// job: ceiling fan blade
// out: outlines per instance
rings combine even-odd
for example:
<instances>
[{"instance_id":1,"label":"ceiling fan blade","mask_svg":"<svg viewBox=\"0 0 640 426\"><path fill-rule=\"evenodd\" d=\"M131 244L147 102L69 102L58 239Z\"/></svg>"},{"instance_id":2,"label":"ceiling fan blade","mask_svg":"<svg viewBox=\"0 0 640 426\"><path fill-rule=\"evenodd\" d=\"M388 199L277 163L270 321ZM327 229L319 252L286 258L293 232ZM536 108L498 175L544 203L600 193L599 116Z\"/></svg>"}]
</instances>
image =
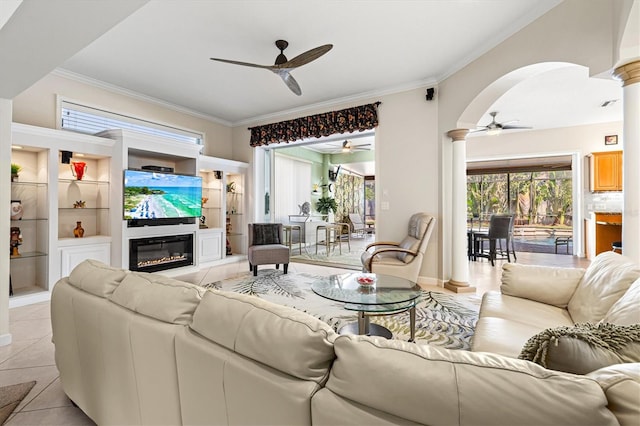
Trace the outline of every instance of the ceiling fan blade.
<instances>
[{"instance_id":1,"label":"ceiling fan blade","mask_svg":"<svg viewBox=\"0 0 640 426\"><path fill-rule=\"evenodd\" d=\"M210 58L210 59L215 61L233 64L237 65L246 66L265 69L269 69L273 70L274 66L269 66L250 63L232 60L223 59L219 58Z\"/></svg>"},{"instance_id":2,"label":"ceiling fan blade","mask_svg":"<svg viewBox=\"0 0 640 426\"><path fill-rule=\"evenodd\" d=\"M503 130L518 129L532 129L532 127L528 126L517 126L507 125L503 125L502 128Z\"/></svg>"},{"instance_id":3,"label":"ceiling fan blade","mask_svg":"<svg viewBox=\"0 0 640 426\"><path fill-rule=\"evenodd\" d=\"M289 72L288 70L274 70L275 73L279 75L292 92L299 96L302 94L300 86L297 82Z\"/></svg>"},{"instance_id":4,"label":"ceiling fan blade","mask_svg":"<svg viewBox=\"0 0 640 426\"><path fill-rule=\"evenodd\" d=\"M331 44L327 44L310 50L305 52L282 64L274 66L274 68L287 68L291 69L299 67L304 65L320 57L325 54L332 49L333 45Z\"/></svg>"}]
</instances>

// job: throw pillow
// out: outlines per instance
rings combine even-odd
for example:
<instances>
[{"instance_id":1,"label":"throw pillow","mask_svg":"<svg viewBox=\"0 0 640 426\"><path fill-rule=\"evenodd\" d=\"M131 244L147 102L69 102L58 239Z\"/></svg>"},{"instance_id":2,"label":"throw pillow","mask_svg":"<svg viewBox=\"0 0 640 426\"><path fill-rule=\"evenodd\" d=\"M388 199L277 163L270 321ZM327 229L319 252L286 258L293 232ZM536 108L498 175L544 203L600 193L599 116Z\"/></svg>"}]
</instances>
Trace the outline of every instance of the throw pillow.
<instances>
[{"instance_id":1,"label":"throw pillow","mask_svg":"<svg viewBox=\"0 0 640 426\"><path fill-rule=\"evenodd\" d=\"M279 227L273 224L253 224L253 245L261 245L276 244L280 244L280 240Z\"/></svg>"},{"instance_id":2,"label":"throw pillow","mask_svg":"<svg viewBox=\"0 0 640 426\"><path fill-rule=\"evenodd\" d=\"M584 323L570 327L564 326L545 330L529 339L522 350L519 358L537 363L549 369L577 374L585 374L610 365L629 362L640 362L640 324L626 326L607 323L600 323L596 324Z\"/></svg>"}]
</instances>

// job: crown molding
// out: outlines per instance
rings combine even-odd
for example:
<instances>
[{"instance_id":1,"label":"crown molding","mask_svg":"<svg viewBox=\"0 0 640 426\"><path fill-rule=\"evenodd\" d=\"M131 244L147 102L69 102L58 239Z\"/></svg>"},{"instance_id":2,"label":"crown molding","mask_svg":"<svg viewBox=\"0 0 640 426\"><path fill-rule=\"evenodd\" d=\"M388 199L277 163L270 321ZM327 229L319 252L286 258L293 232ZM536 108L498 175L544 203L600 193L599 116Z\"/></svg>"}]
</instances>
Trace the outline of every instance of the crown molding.
<instances>
[{"instance_id":1,"label":"crown molding","mask_svg":"<svg viewBox=\"0 0 640 426\"><path fill-rule=\"evenodd\" d=\"M233 122L231 126L235 127L256 124L260 122L281 118L283 116L294 114L305 114L312 111L324 108L333 107L359 101L368 100L372 98L399 93L416 89L427 86L432 86L437 85L437 81L433 79L427 79L406 83L401 85L391 86L384 89L366 92L361 93L331 100L280 111Z\"/></svg>"},{"instance_id":2,"label":"crown molding","mask_svg":"<svg viewBox=\"0 0 640 426\"><path fill-rule=\"evenodd\" d=\"M75 73L61 68L57 68L50 73L55 75L89 85L114 93L122 95L146 102L158 105L171 110L216 123L229 127L233 127L233 123L223 119L196 111L182 106L178 105L150 96L146 95L108 83L81 74Z\"/></svg>"}]
</instances>

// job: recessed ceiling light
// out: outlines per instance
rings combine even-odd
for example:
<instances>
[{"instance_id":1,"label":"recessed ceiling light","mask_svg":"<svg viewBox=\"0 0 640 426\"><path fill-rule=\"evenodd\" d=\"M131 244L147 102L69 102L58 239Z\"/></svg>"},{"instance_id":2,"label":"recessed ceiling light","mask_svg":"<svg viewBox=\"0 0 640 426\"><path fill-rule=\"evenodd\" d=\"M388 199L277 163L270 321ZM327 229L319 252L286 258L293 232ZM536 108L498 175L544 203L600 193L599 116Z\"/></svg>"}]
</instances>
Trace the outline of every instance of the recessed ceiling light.
<instances>
[{"instance_id":1,"label":"recessed ceiling light","mask_svg":"<svg viewBox=\"0 0 640 426\"><path fill-rule=\"evenodd\" d=\"M18 150L23 149L23 147L18 145L12 145L12 149L14 149Z\"/></svg>"},{"instance_id":2,"label":"recessed ceiling light","mask_svg":"<svg viewBox=\"0 0 640 426\"><path fill-rule=\"evenodd\" d=\"M85 155L81 153L75 153L74 156L77 157L84 157Z\"/></svg>"}]
</instances>

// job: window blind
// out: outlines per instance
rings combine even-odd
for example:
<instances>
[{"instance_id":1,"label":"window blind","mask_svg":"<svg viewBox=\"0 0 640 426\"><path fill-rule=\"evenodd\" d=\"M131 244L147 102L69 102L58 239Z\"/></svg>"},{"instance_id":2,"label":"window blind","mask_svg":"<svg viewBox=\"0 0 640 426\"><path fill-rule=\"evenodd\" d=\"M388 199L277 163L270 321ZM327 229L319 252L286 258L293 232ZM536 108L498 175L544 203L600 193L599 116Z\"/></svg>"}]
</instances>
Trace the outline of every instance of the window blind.
<instances>
[{"instance_id":1,"label":"window blind","mask_svg":"<svg viewBox=\"0 0 640 426\"><path fill-rule=\"evenodd\" d=\"M151 135L159 136L176 140L182 142L203 145L203 134L153 122L75 103L68 101L61 101L61 128L64 129L82 133L93 134L106 130L113 129L122 129L131 130Z\"/></svg>"}]
</instances>

